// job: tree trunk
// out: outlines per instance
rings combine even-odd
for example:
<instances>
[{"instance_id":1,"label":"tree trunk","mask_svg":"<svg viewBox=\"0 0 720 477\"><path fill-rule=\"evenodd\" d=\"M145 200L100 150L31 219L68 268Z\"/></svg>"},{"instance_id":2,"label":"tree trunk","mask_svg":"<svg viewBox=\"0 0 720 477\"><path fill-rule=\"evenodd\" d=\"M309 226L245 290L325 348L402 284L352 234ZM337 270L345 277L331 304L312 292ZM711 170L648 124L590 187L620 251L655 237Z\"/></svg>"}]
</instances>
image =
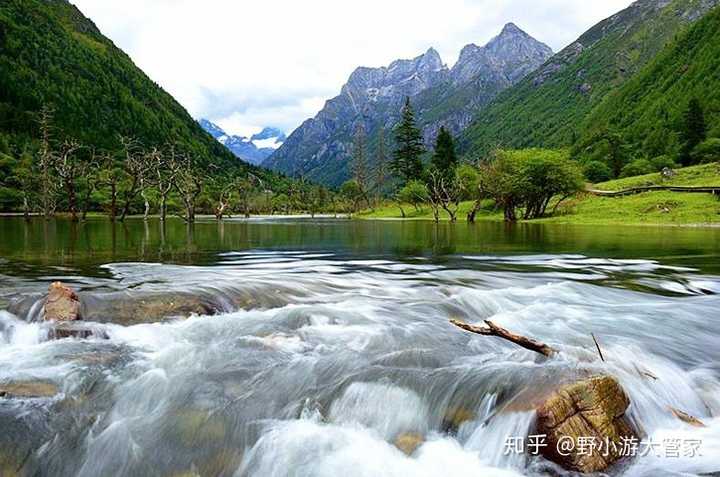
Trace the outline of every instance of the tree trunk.
<instances>
[{"instance_id":1,"label":"tree trunk","mask_svg":"<svg viewBox=\"0 0 720 477\"><path fill-rule=\"evenodd\" d=\"M113 223L116 219L117 213L117 186L114 182L111 186L111 194L110 215L110 219Z\"/></svg>"},{"instance_id":2,"label":"tree trunk","mask_svg":"<svg viewBox=\"0 0 720 477\"><path fill-rule=\"evenodd\" d=\"M147 221L149 216L150 206L145 190L141 191L141 195L144 201L144 213L143 220Z\"/></svg>"},{"instance_id":3,"label":"tree trunk","mask_svg":"<svg viewBox=\"0 0 720 477\"><path fill-rule=\"evenodd\" d=\"M480 201L476 200L473 205L473 206L467 215L467 222L470 223L474 223L476 218L476 215L480 208Z\"/></svg>"},{"instance_id":4,"label":"tree trunk","mask_svg":"<svg viewBox=\"0 0 720 477\"><path fill-rule=\"evenodd\" d=\"M167 206L167 195L165 194L161 194L160 203L160 208L159 212L160 216L160 220L164 222L166 220Z\"/></svg>"},{"instance_id":5,"label":"tree trunk","mask_svg":"<svg viewBox=\"0 0 720 477\"><path fill-rule=\"evenodd\" d=\"M31 220L30 219L30 210L27 195L23 195L23 211L24 219L27 221Z\"/></svg>"},{"instance_id":6,"label":"tree trunk","mask_svg":"<svg viewBox=\"0 0 720 477\"><path fill-rule=\"evenodd\" d=\"M70 213L72 222L78 222L77 209L77 200L75 186L74 182L71 180L66 180L65 183L65 188L67 193L68 201L68 210Z\"/></svg>"}]
</instances>

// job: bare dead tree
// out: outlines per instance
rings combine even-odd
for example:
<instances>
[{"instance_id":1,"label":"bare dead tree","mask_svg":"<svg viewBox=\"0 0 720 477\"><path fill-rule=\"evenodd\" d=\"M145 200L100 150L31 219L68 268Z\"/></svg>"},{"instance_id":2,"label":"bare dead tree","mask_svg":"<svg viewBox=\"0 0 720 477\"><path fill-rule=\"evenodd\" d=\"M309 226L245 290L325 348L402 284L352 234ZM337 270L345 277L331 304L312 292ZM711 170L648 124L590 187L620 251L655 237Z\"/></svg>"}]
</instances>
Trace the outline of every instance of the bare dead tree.
<instances>
[{"instance_id":1,"label":"bare dead tree","mask_svg":"<svg viewBox=\"0 0 720 477\"><path fill-rule=\"evenodd\" d=\"M126 184L123 191L124 200L124 204L120 218L120 222L124 221L130 210L133 200L137 197L141 190L141 186L147 172L147 166L146 155L142 150L139 141L133 138L121 136L120 141L124 157L123 160L123 170L126 176Z\"/></svg>"},{"instance_id":2,"label":"bare dead tree","mask_svg":"<svg viewBox=\"0 0 720 477\"><path fill-rule=\"evenodd\" d=\"M95 191L98 185L99 178L97 172L104 160L104 156L103 153L98 153L92 148L88 160L83 163L83 171L79 176L79 180L83 187L82 186L83 193L81 201L81 220L86 220L87 215L90 205L93 192Z\"/></svg>"},{"instance_id":3,"label":"bare dead tree","mask_svg":"<svg viewBox=\"0 0 720 477\"><path fill-rule=\"evenodd\" d=\"M51 146L52 125L54 110L45 104L42 108L39 114L38 120L41 138L40 148L38 154L38 162L41 178L41 198L43 215L46 219L52 216L56 207L56 184L51 177L51 172L55 159Z\"/></svg>"},{"instance_id":4,"label":"bare dead tree","mask_svg":"<svg viewBox=\"0 0 720 477\"><path fill-rule=\"evenodd\" d=\"M165 221L167 214L167 202L170 192L174 189L175 175L179 169L180 155L176 152L176 148L174 144L167 144L165 152L159 151L149 157L149 167L151 171L153 184L159 195L159 215L161 221Z\"/></svg>"},{"instance_id":5,"label":"bare dead tree","mask_svg":"<svg viewBox=\"0 0 720 477\"><path fill-rule=\"evenodd\" d=\"M218 220L222 220L225 215L225 211L230 205L232 198L234 192L237 187L237 184L235 180L230 180L225 183L220 185L218 189L218 193L217 204L215 207L215 216Z\"/></svg>"},{"instance_id":6,"label":"bare dead tree","mask_svg":"<svg viewBox=\"0 0 720 477\"><path fill-rule=\"evenodd\" d=\"M247 177L238 179L235 183L239 194L240 203L241 209L245 218L250 218L250 202L253 193L263 188L263 183L261 179L255 175L248 172Z\"/></svg>"},{"instance_id":7,"label":"bare dead tree","mask_svg":"<svg viewBox=\"0 0 720 477\"><path fill-rule=\"evenodd\" d=\"M109 217L110 221L114 222L117 216L120 185L123 175L122 169L118 167L115 157L110 153L101 153L97 159L101 165L101 170L97 184L108 188L110 197L109 210Z\"/></svg>"},{"instance_id":8,"label":"bare dead tree","mask_svg":"<svg viewBox=\"0 0 720 477\"><path fill-rule=\"evenodd\" d=\"M79 156L78 151L83 147L75 140L67 140L62 145L54 161L54 171L61 182L67 196L68 208L71 217L71 221L75 222L79 220L78 216L77 193L77 184L78 178L87 172L86 165Z\"/></svg>"},{"instance_id":9,"label":"bare dead tree","mask_svg":"<svg viewBox=\"0 0 720 477\"><path fill-rule=\"evenodd\" d=\"M435 222L439 222L439 212L441 208L446 211L452 223L457 221L457 213L460 204L461 192L451 178L447 177L440 172L435 170L429 170L429 192L428 197L432 209Z\"/></svg>"},{"instance_id":10,"label":"bare dead tree","mask_svg":"<svg viewBox=\"0 0 720 477\"><path fill-rule=\"evenodd\" d=\"M147 193L149 188L153 186L159 191L164 184L162 184L162 176L160 171L167 169L162 152L158 148L154 148L145 154L144 160L145 172L140 178L140 195L143 200L144 205L143 220L148 221L150 210L150 200ZM164 209L167 197L167 191L163 196L161 192L161 209ZM160 210L161 220L164 220L163 214L163 210Z\"/></svg>"},{"instance_id":11,"label":"bare dead tree","mask_svg":"<svg viewBox=\"0 0 720 477\"><path fill-rule=\"evenodd\" d=\"M177 154L175 159L170 165L173 169L173 186L180 196L185 208L185 215L179 215L188 223L194 223L195 219L195 209L197 200L203 190L204 182L202 175L198 169L191 155Z\"/></svg>"}]
</instances>

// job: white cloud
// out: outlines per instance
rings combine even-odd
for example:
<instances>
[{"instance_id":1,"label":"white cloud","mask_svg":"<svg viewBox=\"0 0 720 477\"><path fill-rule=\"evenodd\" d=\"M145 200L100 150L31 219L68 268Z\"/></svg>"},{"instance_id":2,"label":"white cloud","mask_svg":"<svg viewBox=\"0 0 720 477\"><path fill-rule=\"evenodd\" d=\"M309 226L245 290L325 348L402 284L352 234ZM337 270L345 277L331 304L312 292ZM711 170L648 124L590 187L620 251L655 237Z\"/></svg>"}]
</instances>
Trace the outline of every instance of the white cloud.
<instances>
[{"instance_id":1,"label":"white cloud","mask_svg":"<svg viewBox=\"0 0 720 477\"><path fill-rule=\"evenodd\" d=\"M412 58L434 45L446 62L453 64L465 43L484 44L510 20L557 51L568 44L595 23L630 4L630 0L605 0L601 2L578 0L367 0L362 3L336 0L277 0L273 2L248 0L71 0L88 16L152 78L172 94L196 117L207 117L236 134L249 135L265 126L276 126L289 132L321 108L325 100L336 95L351 72L358 66L382 66L398 58Z\"/></svg>"}]
</instances>

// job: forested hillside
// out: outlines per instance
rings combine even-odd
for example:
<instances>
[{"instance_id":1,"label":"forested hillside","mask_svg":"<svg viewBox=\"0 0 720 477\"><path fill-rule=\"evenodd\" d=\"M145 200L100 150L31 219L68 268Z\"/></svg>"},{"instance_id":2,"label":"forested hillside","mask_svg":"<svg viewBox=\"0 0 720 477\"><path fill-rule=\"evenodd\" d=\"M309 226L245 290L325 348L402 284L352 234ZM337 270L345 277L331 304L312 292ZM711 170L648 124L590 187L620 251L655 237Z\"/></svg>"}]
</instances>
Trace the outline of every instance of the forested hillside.
<instances>
[{"instance_id":1,"label":"forested hillside","mask_svg":"<svg viewBox=\"0 0 720 477\"><path fill-rule=\"evenodd\" d=\"M654 162L673 160L686 165L720 159L720 8L716 8L668 46L644 69L619 89L615 91L589 115L583 124L584 133L576 148L578 155L593 158L608 156L608 137L616 137L620 142L619 146L633 158L644 158Z\"/></svg>"},{"instance_id":2,"label":"forested hillside","mask_svg":"<svg viewBox=\"0 0 720 477\"><path fill-rule=\"evenodd\" d=\"M67 140L75 140L85 149L102 150L112 154L121 149L119 136L129 137L144 148L161 147L171 143L206 167L206 173L227 173L244 174L250 171L263 178L265 183L280 185L286 180L274 174L248 166L240 161L202 129L180 104L136 67L128 56L102 35L98 28L75 7L64 0L4 0L0 5L0 153L4 155L3 170L11 170L20 163L20 157L35 158L40 145L39 113L45 107L52 112L50 138L56 148ZM3 197L4 208L12 207L12 197Z\"/></svg>"},{"instance_id":3,"label":"forested hillside","mask_svg":"<svg viewBox=\"0 0 720 477\"><path fill-rule=\"evenodd\" d=\"M607 96L627 82L688 26L718 4L718 0L639 0L626 9L598 24L584 34L575 42L556 55L517 85L500 94L492 104L481 110L473 123L465 132L460 142L464 153L471 157L479 157L496 147L560 147L572 145L580 137L585 119Z\"/></svg>"}]
</instances>

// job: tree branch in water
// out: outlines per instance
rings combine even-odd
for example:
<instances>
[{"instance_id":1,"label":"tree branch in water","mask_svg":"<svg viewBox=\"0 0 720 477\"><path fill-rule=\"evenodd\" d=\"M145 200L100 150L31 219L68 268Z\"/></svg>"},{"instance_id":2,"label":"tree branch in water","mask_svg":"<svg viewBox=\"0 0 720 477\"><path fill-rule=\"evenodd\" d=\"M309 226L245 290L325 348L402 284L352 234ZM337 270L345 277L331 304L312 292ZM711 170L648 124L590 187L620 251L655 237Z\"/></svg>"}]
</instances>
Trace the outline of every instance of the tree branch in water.
<instances>
[{"instance_id":1,"label":"tree branch in water","mask_svg":"<svg viewBox=\"0 0 720 477\"><path fill-rule=\"evenodd\" d=\"M539 341L520 335L515 334L495 324L489 320L484 320L487 327L480 327L468 324L454 319L449 320L453 325L470 332L487 336L496 336L507 340L524 348L544 355L550 357L557 353L557 350Z\"/></svg>"}]
</instances>

